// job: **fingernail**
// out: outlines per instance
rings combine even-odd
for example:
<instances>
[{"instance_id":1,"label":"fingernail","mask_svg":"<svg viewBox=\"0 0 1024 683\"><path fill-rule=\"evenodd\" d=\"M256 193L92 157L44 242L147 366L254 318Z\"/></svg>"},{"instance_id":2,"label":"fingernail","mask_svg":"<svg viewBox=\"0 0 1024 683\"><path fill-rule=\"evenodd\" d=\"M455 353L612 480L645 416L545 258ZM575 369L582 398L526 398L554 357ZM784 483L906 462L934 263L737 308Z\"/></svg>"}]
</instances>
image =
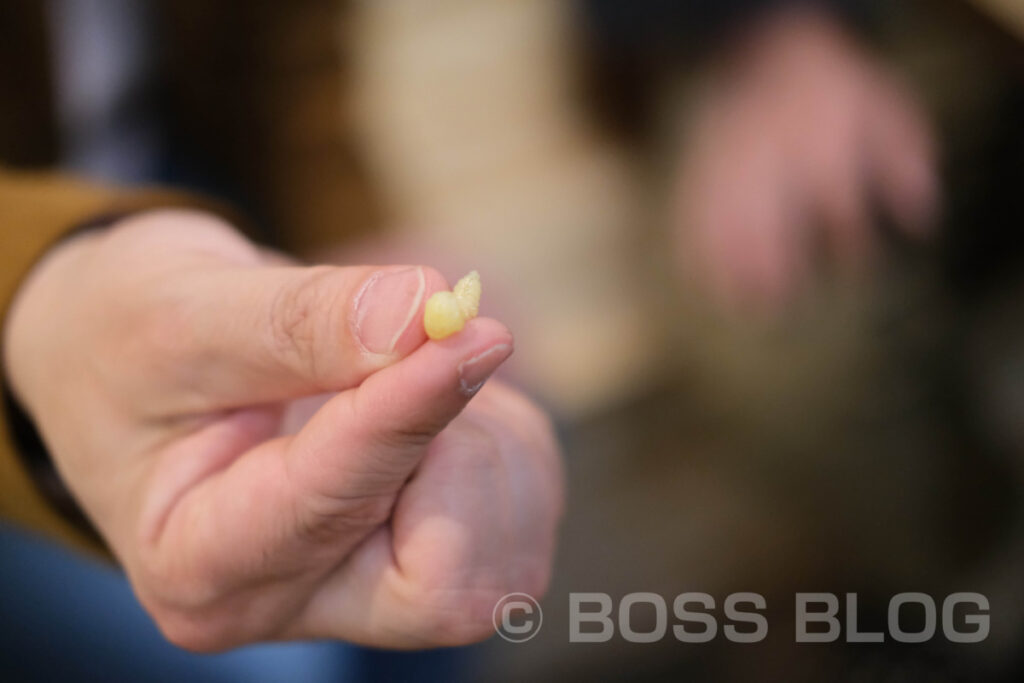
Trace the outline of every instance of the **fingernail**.
<instances>
[{"instance_id":1,"label":"fingernail","mask_svg":"<svg viewBox=\"0 0 1024 683\"><path fill-rule=\"evenodd\" d=\"M471 397L478 391L489 377L511 353L513 347L509 344L500 343L460 363L458 367L460 390L464 395Z\"/></svg>"},{"instance_id":2,"label":"fingernail","mask_svg":"<svg viewBox=\"0 0 1024 683\"><path fill-rule=\"evenodd\" d=\"M423 300L426 284L422 268L416 267L395 271L379 271L368 279L356 297L353 324L355 335L364 350L370 353L381 354L392 354L398 341L415 319Z\"/></svg>"}]
</instances>

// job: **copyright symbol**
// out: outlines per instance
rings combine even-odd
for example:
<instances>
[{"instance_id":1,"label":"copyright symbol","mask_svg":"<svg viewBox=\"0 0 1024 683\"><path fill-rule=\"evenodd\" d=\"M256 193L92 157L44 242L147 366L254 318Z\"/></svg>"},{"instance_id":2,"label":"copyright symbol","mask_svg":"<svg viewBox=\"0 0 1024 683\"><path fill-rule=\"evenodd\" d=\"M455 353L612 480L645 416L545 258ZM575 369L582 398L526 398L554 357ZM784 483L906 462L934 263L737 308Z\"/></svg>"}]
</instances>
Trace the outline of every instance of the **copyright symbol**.
<instances>
[{"instance_id":1,"label":"copyright symbol","mask_svg":"<svg viewBox=\"0 0 1024 683\"><path fill-rule=\"evenodd\" d=\"M543 614L539 603L530 595L519 592L514 592L506 595L498 600L493 610L492 619L496 633L508 642L519 643L525 642L533 638L540 630L543 619Z\"/></svg>"}]
</instances>

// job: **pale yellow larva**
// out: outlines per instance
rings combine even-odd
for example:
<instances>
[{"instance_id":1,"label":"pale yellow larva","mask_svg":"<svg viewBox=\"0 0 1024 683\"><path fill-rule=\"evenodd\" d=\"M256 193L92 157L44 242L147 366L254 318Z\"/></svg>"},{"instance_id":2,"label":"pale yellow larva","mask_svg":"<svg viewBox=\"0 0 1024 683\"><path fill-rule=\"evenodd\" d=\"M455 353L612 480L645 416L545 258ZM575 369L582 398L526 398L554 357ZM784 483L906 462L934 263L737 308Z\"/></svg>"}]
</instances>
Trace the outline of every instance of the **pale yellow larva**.
<instances>
[{"instance_id":1,"label":"pale yellow larva","mask_svg":"<svg viewBox=\"0 0 1024 683\"><path fill-rule=\"evenodd\" d=\"M424 316L424 328L429 338L437 340L445 338L463 329L466 321L475 317L478 312L482 287L479 274L475 269L459 280L451 291L436 292L426 302Z\"/></svg>"}]
</instances>

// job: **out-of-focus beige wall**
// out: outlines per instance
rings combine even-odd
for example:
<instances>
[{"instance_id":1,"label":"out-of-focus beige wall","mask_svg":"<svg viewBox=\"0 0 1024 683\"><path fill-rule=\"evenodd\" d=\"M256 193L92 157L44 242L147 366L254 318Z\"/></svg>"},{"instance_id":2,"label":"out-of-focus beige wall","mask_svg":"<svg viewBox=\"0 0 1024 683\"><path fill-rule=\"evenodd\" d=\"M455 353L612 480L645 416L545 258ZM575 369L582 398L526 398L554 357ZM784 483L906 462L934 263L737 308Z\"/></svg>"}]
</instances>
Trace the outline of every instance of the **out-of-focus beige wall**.
<instances>
[{"instance_id":1,"label":"out-of-focus beige wall","mask_svg":"<svg viewBox=\"0 0 1024 683\"><path fill-rule=\"evenodd\" d=\"M444 255L465 255L452 269L478 268L484 279L483 313L501 318L517 331L516 366L522 379L562 414L583 414L636 391L652 371L657 335L646 274L649 270L638 235L642 206L635 169L626 151L598 130L576 98L571 3L540 0L426 0L414 3L357 3L348 19L353 103L358 137L395 234L424 244ZM511 303L506 310L496 303L503 299Z\"/></svg>"}]
</instances>

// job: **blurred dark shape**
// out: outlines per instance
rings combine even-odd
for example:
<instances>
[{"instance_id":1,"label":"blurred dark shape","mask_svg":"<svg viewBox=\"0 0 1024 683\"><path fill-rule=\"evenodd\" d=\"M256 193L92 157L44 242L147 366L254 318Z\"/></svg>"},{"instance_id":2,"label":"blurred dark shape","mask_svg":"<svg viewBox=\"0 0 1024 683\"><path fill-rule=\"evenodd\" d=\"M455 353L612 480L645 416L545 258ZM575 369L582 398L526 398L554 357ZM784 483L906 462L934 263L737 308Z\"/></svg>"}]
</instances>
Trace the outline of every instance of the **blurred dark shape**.
<instances>
[{"instance_id":1,"label":"blurred dark shape","mask_svg":"<svg viewBox=\"0 0 1024 683\"><path fill-rule=\"evenodd\" d=\"M53 115L53 83L49 67L50 63L49 38L44 15L40 10L44 3L31 0L8 0L0 4L0 102L4 103L0 108L0 160L8 164L28 166L44 166L56 164L58 158L56 121Z\"/></svg>"}]
</instances>

